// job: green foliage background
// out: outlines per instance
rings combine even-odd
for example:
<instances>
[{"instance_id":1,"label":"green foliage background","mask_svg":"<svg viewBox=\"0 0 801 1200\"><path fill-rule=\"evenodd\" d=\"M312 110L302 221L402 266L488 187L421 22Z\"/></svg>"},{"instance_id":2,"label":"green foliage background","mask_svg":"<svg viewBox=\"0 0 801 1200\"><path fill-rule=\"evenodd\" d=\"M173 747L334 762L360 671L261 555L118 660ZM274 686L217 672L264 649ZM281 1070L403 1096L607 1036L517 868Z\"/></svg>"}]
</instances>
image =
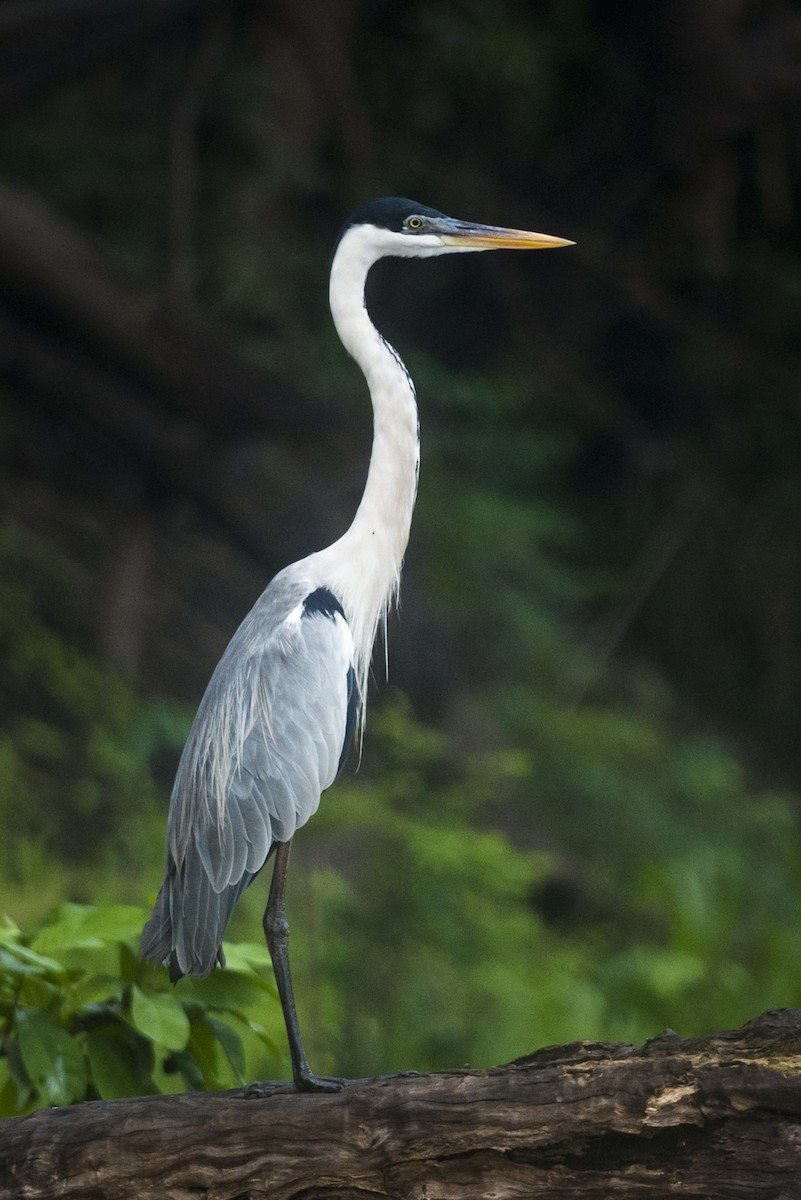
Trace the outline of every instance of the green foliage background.
<instances>
[{"instance_id":1,"label":"green foliage background","mask_svg":"<svg viewBox=\"0 0 801 1200\"><path fill-rule=\"evenodd\" d=\"M801 259L790 233L799 195L799 97L785 93L750 126L715 128L655 12L624 23L583 3L420 2L405 5L299 6L295 16L227 3L139 39L125 58L83 70L5 114L0 133L3 180L82 234L154 329L179 315L263 373L266 423L228 429L225 411L180 413L151 397L142 408L167 447L200 445L243 508L212 512L113 434L56 407L45 378L14 361L0 392L0 462L4 475L0 563L0 874L6 923L0 934L0 1110L187 1087L224 1087L288 1072L280 1013L258 936L267 882L258 879L233 917L228 971L177 986L136 958L137 935L159 883L171 776L203 685L228 637L273 570L338 534L354 509L369 447L363 389L330 329L325 308L326 259L342 216L371 194L409 193L461 216L537 226L578 240L565 254L379 268L369 290L371 312L405 356L420 392L424 461L400 619L390 630L391 687L375 683L360 768L341 779L296 842L290 879L293 963L302 1021L315 1070L353 1075L503 1061L547 1043L589 1038L641 1041L669 1025L687 1035L738 1024L763 1008L801 1004L798 687L801 680L798 305ZM115 555L139 521L147 527L150 562L134 654L116 652ZM169 283L185 246L171 221L182 153L196 173L187 219L192 283L184 295ZM286 386L316 415L298 434L270 426L271 400ZM1 293L38 333L57 324L55 300ZM186 142L168 124L202 73L204 46L215 49ZM727 30L741 48L766 14ZM705 63L704 31L690 24L683 32ZM115 360L121 397L137 372Z\"/></svg>"}]
</instances>

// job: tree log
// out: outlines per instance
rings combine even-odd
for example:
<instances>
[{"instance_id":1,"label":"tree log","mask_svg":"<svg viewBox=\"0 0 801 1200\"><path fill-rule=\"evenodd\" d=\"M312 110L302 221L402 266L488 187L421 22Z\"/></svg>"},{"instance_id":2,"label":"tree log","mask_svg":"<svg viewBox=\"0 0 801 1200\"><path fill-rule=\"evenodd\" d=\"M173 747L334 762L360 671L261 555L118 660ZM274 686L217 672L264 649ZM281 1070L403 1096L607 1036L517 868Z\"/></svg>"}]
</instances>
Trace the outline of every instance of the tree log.
<instances>
[{"instance_id":1,"label":"tree log","mask_svg":"<svg viewBox=\"0 0 801 1200\"><path fill-rule=\"evenodd\" d=\"M297 1094L286 1085L270 1085L268 1097L249 1100L242 1091L89 1103L0 1122L0 1197L4 1200L51 1198L166 1200L239 1200L368 1197L474 1200L549 1197L693 1197L705 1200L791 1200L801 1196L801 1009L769 1011L736 1031L687 1040L669 1030L638 1049L623 1044L583 1042L544 1049L503 1067L355 1081L337 1095Z\"/></svg>"}]
</instances>

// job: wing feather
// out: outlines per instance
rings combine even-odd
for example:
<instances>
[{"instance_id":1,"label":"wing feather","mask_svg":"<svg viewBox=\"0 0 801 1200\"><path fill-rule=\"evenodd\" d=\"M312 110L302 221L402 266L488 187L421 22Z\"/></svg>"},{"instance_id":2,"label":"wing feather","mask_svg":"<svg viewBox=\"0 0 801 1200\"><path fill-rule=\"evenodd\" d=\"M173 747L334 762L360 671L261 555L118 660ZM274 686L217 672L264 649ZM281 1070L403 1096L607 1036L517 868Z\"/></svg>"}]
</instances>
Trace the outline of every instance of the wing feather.
<instances>
[{"instance_id":1,"label":"wing feather","mask_svg":"<svg viewBox=\"0 0 801 1200\"><path fill-rule=\"evenodd\" d=\"M304 610L302 594L271 596L269 588L235 635L213 676L199 709L178 768L168 819L167 873L153 913L143 933L142 953L156 961L169 960L174 979L185 973L207 975L217 959L224 929L241 892L263 867L275 843L286 841L317 810L321 792L335 780L352 730L353 641L340 605Z\"/></svg>"}]
</instances>

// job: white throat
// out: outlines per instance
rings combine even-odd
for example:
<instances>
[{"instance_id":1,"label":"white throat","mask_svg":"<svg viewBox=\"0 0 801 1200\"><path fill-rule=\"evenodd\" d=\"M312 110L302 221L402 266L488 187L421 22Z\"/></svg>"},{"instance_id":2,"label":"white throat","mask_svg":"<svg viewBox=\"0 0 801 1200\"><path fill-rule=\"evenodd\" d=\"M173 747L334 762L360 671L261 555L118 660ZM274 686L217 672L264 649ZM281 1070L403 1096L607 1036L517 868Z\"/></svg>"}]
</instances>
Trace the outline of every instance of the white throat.
<instances>
[{"instance_id":1,"label":"white throat","mask_svg":"<svg viewBox=\"0 0 801 1200\"><path fill-rule=\"evenodd\" d=\"M377 630L398 592L402 560L407 545L416 494L419 463L418 419L414 385L399 356L374 327L365 308L364 289L369 268L386 252L374 226L354 226L344 234L335 253L330 276L330 307L339 338L366 376L373 407L373 444L366 486L352 525L336 543L312 557L342 602L354 641L357 674L362 706L366 698L369 665Z\"/></svg>"}]
</instances>

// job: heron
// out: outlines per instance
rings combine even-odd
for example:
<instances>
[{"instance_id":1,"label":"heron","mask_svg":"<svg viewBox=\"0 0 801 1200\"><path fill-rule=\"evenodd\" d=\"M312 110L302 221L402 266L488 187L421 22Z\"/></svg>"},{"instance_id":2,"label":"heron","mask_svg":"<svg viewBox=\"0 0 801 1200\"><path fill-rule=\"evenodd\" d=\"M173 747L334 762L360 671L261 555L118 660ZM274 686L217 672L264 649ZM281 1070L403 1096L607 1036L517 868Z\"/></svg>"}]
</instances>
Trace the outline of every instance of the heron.
<instances>
[{"instance_id":1,"label":"heron","mask_svg":"<svg viewBox=\"0 0 801 1200\"><path fill-rule=\"evenodd\" d=\"M364 296L368 271L382 257L421 258L498 249L541 249L573 245L568 239L517 229L470 223L405 198L376 199L357 210L341 230L331 262L328 299L337 335L365 376L373 409L373 441L365 488L351 525L333 544L286 567L273 578L232 637L208 683L180 759L168 810L165 877L142 935L141 955L167 967L173 983L185 975L205 977L219 964L225 966L222 937L236 903L270 858L275 858L263 923L287 1033L294 1084L299 1091L338 1091L344 1081L316 1075L310 1069L300 1032L290 972L284 895L292 836L317 810L322 792L334 782L364 721L369 667L377 634L397 597L418 484L419 430L415 388L400 356L376 329L367 313Z\"/></svg>"}]
</instances>

